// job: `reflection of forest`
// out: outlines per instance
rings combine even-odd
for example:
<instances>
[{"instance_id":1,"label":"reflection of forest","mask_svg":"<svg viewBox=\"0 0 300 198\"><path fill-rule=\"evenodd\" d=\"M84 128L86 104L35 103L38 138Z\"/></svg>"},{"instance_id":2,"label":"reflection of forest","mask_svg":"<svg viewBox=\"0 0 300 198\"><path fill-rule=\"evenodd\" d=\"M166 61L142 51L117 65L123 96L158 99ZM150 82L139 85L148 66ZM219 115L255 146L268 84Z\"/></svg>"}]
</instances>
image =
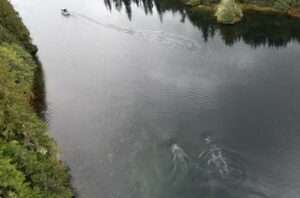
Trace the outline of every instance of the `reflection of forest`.
<instances>
[{"instance_id":1,"label":"reflection of forest","mask_svg":"<svg viewBox=\"0 0 300 198\"><path fill-rule=\"evenodd\" d=\"M152 14L154 8L163 22L163 13L167 11L180 13L182 17L181 22L184 22L188 18L191 22L194 25L202 32L204 40L207 41L210 37L214 37L215 33L218 32L221 34L222 38L227 45L232 45L237 41L242 40L246 43L254 47L262 45L278 47L285 46L291 41L295 40L300 42L300 23L299 19L294 19L284 16L278 15L264 14L253 12L246 13L242 22L232 26L221 25L216 23L214 16L210 13L203 11L193 11L186 7L178 0L104 0L108 9L116 9L118 10L125 9L129 19L131 20L132 16L132 11L131 4L135 4L138 6L143 8L146 14Z\"/></svg>"}]
</instances>

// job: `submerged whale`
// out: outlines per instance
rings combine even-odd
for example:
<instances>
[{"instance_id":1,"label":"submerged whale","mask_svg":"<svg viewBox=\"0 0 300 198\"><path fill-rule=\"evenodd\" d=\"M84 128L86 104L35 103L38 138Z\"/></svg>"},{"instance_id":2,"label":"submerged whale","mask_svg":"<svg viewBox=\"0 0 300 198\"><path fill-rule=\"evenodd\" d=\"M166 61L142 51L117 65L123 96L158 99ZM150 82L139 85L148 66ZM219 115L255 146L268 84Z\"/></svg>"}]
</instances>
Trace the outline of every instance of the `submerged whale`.
<instances>
[{"instance_id":1,"label":"submerged whale","mask_svg":"<svg viewBox=\"0 0 300 198\"><path fill-rule=\"evenodd\" d=\"M229 174L229 167L227 161L224 156L223 151L223 150L218 147L214 144L212 145L210 145L208 150L203 152L199 154L198 158L200 159L206 157L207 159L207 165L217 170L222 178Z\"/></svg>"},{"instance_id":2,"label":"submerged whale","mask_svg":"<svg viewBox=\"0 0 300 198\"><path fill-rule=\"evenodd\" d=\"M236 152L229 149L225 149L220 147L213 141L211 137L204 138L207 148L198 155L198 162L207 173L210 177L218 178L231 185L235 185L240 183L244 181L246 177L246 172L244 162L240 155Z\"/></svg>"},{"instance_id":3,"label":"submerged whale","mask_svg":"<svg viewBox=\"0 0 300 198\"><path fill-rule=\"evenodd\" d=\"M189 165L188 162L190 159L190 158L181 147L177 144L173 144L171 147L172 158L173 168L171 172L171 176L176 184L180 180L184 179L187 174L189 169Z\"/></svg>"}]
</instances>

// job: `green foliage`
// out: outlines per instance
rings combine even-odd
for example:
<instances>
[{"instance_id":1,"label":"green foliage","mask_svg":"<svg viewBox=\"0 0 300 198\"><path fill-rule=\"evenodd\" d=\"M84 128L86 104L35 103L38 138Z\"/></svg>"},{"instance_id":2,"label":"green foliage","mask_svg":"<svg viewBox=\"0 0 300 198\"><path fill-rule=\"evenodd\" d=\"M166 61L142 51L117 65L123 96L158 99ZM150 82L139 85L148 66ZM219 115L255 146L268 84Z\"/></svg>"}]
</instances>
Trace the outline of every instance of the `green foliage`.
<instances>
[{"instance_id":1,"label":"green foliage","mask_svg":"<svg viewBox=\"0 0 300 198\"><path fill-rule=\"evenodd\" d=\"M286 12L291 8L295 7L300 6L300 0L275 0L274 3L274 7L279 10L285 12Z\"/></svg>"},{"instance_id":2,"label":"green foliage","mask_svg":"<svg viewBox=\"0 0 300 198\"><path fill-rule=\"evenodd\" d=\"M20 144L16 140L8 143L0 143L0 158L10 158L11 163L15 164L15 168L21 172L26 179L22 183L26 182L32 186L32 190L35 194L39 194L39 197L51 197L55 198L64 197L72 197L68 189L68 178L65 171L60 164L55 158L48 155L44 152L37 152L28 150L25 146Z\"/></svg>"},{"instance_id":3,"label":"green foliage","mask_svg":"<svg viewBox=\"0 0 300 198\"><path fill-rule=\"evenodd\" d=\"M240 21L243 16L242 10L238 4L236 4L234 0L222 0L218 6L215 14L217 18L217 21L224 24L233 24L239 21Z\"/></svg>"},{"instance_id":4,"label":"green foliage","mask_svg":"<svg viewBox=\"0 0 300 198\"><path fill-rule=\"evenodd\" d=\"M190 6L195 7L199 5L204 5L215 4L220 2L220 0L189 0L185 2L184 3L184 4Z\"/></svg>"},{"instance_id":5,"label":"green foliage","mask_svg":"<svg viewBox=\"0 0 300 198\"><path fill-rule=\"evenodd\" d=\"M7 0L0 0L0 197L7 198L68 198L72 196L70 189L69 178L68 173L63 165L56 159L57 151L54 142L47 134L47 127L34 110L33 105L35 98L33 91L36 85L36 75L39 74L40 68L33 59L36 52L35 46L31 44L29 33L15 11Z\"/></svg>"},{"instance_id":6,"label":"green foliage","mask_svg":"<svg viewBox=\"0 0 300 198\"><path fill-rule=\"evenodd\" d=\"M11 198L17 198L21 197L24 198L36 198L41 197L38 191L36 191L29 187L28 183L25 182L25 176L11 163L10 159L2 158L0 160L0 197Z\"/></svg>"},{"instance_id":7,"label":"green foliage","mask_svg":"<svg viewBox=\"0 0 300 198\"><path fill-rule=\"evenodd\" d=\"M191 7L196 6L197 6L201 4L202 2L202 0L187 0L189 1L185 1L184 4L189 6L193 6Z\"/></svg>"},{"instance_id":8,"label":"green foliage","mask_svg":"<svg viewBox=\"0 0 300 198\"><path fill-rule=\"evenodd\" d=\"M56 158L56 149L52 139L47 135L46 124L37 116L32 107L31 103L33 96L34 75L38 67L27 52L21 47L15 44L11 44L3 43L0 47L0 161L0 193L0 197L49 197L58 198L71 197L71 193L69 189L69 178L67 172L63 166ZM4 180L10 182L5 185Z\"/></svg>"},{"instance_id":9,"label":"green foliage","mask_svg":"<svg viewBox=\"0 0 300 198\"><path fill-rule=\"evenodd\" d=\"M36 53L38 51L37 50L36 46L32 45L29 32L28 31L22 22L20 18L16 12L14 10L11 4L6 0L0 0L0 43L3 42L16 42L26 48L32 55Z\"/></svg>"}]
</instances>

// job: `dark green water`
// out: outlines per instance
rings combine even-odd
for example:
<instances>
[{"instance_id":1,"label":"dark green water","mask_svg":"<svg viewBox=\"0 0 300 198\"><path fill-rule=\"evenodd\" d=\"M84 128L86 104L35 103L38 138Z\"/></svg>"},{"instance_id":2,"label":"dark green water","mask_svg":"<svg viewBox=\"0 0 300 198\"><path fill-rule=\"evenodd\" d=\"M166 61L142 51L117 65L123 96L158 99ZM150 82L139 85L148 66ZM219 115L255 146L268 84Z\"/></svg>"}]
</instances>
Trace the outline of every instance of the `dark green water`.
<instances>
[{"instance_id":1,"label":"dark green water","mask_svg":"<svg viewBox=\"0 0 300 198\"><path fill-rule=\"evenodd\" d=\"M127 1L77 0L33 0L27 1L13 0L14 4L31 32L34 41L39 47L39 55L44 68L46 88L47 116L51 133L56 140L62 153L62 159L70 166L74 184L79 197L88 198L293 198L300 197L300 123L300 66L299 62L300 48L300 20L285 17L260 15L249 12L242 23L234 26L224 26L216 24L212 16L205 13L193 13L174 1L137 1L131 4ZM68 8L72 15L66 18L60 15L60 8ZM202 158L198 158L199 154L204 152Z\"/></svg>"}]
</instances>

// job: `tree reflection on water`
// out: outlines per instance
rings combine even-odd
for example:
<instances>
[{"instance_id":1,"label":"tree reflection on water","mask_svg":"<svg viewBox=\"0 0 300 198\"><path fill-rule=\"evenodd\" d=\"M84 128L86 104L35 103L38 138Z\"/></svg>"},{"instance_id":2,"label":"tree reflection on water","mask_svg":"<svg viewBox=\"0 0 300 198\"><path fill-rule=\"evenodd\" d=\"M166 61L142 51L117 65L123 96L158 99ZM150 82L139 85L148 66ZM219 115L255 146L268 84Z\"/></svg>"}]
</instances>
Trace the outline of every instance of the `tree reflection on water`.
<instances>
[{"instance_id":1,"label":"tree reflection on water","mask_svg":"<svg viewBox=\"0 0 300 198\"><path fill-rule=\"evenodd\" d=\"M163 14L166 12L180 13L181 17L180 21L184 23L187 19L202 32L203 38L206 41L214 37L216 33L220 34L225 44L230 46L239 41L242 40L253 47L263 46L276 47L284 47L291 41L295 40L300 43L300 23L298 19L294 19L286 16L271 14L263 14L255 12L247 12L244 16L243 21L233 26L222 25L217 23L212 13L205 11L193 11L189 8L184 6L180 1L176 0L104 0L106 6L109 10L114 9L119 10L125 9L129 20L132 20L133 4L144 9L145 14L152 14L155 9L163 23Z\"/></svg>"}]
</instances>

